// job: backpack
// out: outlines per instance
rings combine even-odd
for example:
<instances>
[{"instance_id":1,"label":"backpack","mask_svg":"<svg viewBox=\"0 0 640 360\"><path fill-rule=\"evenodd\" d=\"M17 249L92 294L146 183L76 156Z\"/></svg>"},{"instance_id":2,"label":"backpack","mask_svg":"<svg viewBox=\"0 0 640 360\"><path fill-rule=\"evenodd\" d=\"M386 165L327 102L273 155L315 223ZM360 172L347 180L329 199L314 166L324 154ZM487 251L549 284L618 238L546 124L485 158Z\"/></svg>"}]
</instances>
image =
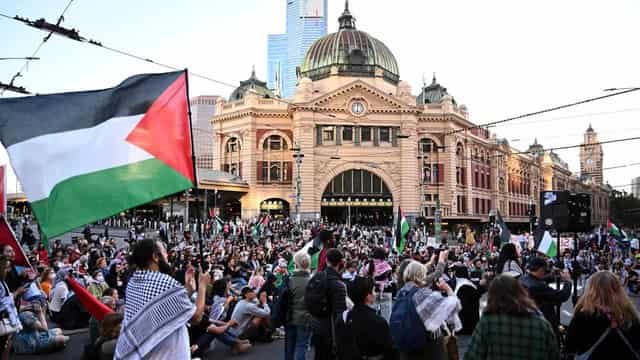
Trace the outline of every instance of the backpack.
<instances>
[{"instance_id":1,"label":"backpack","mask_svg":"<svg viewBox=\"0 0 640 360\"><path fill-rule=\"evenodd\" d=\"M425 327L418 314L413 299L414 295L419 289L417 286L409 290L401 290L398 294L397 300L393 306L390 318L390 331L393 344L399 351L404 353L422 350L426 346L427 338Z\"/></svg>"},{"instance_id":2,"label":"backpack","mask_svg":"<svg viewBox=\"0 0 640 360\"><path fill-rule=\"evenodd\" d=\"M329 287L327 274L324 270L316 273L309 281L306 286L304 300L305 298L305 305L309 313L315 317L320 318L327 318L330 314L330 303L328 297L328 289Z\"/></svg>"},{"instance_id":3,"label":"backpack","mask_svg":"<svg viewBox=\"0 0 640 360\"><path fill-rule=\"evenodd\" d=\"M290 308L291 302L291 292L289 286L289 276L285 276L282 281L281 286L277 290L277 297L271 309L271 320L273 327L277 328L281 326L286 325L288 312Z\"/></svg>"}]
</instances>

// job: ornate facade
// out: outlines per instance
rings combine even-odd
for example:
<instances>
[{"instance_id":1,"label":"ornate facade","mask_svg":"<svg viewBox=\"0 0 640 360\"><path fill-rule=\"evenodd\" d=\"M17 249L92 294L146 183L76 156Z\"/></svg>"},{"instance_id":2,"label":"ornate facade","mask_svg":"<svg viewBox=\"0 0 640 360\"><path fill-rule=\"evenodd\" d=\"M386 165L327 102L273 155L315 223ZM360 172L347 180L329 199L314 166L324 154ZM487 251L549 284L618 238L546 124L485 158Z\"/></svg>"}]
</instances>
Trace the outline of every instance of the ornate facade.
<instances>
[{"instance_id":1,"label":"ornate facade","mask_svg":"<svg viewBox=\"0 0 640 360\"><path fill-rule=\"evenodd\" d=\"M519 152L483 128L474 128L466 107L459 104L435 79L415 96L407 82L401 81L396 59L386 45L364 32L356 30L355 20L346 9L340 19L340 31L320 39L311 46L299 71L299 81L293 99L285 101L275 98L254 78L254 87L239 88L230 100L217 103L216 115L212 119L215 137L214 168L240 176L248 185L248 189L239 189L236 195L241 205L237 212L245 219L265 211L289 212L304 219L316 219L322 216L338 221L366 221L389 224L399 206L410 219L423 217L432 222L439 201L443 224L487 222L490 211L498 208L507 222L527 224L529 204L538 204L540 190L570 190L575 180L565 163L554 153L545 151L537 141L526 152Z\"/></svg>"}]
</instances>

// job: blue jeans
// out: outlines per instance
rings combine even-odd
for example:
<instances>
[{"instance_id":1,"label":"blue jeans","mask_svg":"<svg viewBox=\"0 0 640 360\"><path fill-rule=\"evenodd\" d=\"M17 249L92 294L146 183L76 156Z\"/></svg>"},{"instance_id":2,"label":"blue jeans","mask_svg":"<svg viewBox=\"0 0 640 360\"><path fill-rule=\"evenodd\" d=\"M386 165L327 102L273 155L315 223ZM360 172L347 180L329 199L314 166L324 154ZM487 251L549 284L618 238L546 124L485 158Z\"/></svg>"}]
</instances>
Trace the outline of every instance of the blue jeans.
<instances>
[{"instance_id":1,"label":"blue jeans","mask_svg":"<svg viewBox=\"0 0 640 360\"><path fill-rule=\"evenodd\" d=\"M310 343L311 332L309 328L304 326L299 326L287 325L285 328L285 360L306 360L306 353Z\"/></svg>"}]
</instances>

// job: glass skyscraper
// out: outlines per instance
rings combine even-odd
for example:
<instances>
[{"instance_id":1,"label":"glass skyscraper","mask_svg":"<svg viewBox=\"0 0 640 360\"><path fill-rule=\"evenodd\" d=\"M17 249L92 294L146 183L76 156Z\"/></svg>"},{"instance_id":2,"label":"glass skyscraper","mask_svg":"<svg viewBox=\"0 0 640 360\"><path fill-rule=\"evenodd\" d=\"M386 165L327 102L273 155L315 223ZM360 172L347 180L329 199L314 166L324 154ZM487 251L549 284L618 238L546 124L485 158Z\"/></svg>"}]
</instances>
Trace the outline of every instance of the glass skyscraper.
<instances>
[{"instance_id":1,"label":"glass skyscraper","mask_svg":"<svg viewBox=\"0 0 640 360\"><path fill-rule=\"evenodd\" d=\"M268 87L278 91L282 97L289 98L293 96L297 82L296 68L300 66L309 47L318 39L327 34L327 14L328 0L285 0L287 4L286 34L272 34L268 36L268 61L267 68L268 74L267 79Z\"/></svg>"}]
</instances>

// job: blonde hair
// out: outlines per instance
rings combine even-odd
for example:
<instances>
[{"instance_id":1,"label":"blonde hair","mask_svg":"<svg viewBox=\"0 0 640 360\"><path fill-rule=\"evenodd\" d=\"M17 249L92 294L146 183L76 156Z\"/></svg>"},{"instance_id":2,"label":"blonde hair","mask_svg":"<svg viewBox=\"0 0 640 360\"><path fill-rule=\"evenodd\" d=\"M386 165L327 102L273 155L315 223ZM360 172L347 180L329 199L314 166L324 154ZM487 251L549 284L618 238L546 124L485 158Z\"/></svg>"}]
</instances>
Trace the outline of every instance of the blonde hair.
<instances>
[{"instance_id":1,"label":"blonde hair","mask_svg":"<svg viewBox=\"0 0 640 360\"><path fill-rule=\"evenodd\" d=\"M420 286L426 285L425 284L427 270L425 266L418 262L412 260L406 267L403 275L403 279L405 283L409 282L413 282Z\"/></svg>"},{"instance_id":2,"label":"blonde hair","mask_svg":"<svg viewBox=\"0 0 640 360\"><path fill-rule=\"evenodd\" d=\"M296 269L301 270L308 270L310 266L310 256L304 252L297 252L294 257L294 261Z\"/></svg>"},{"instance_id":3,"label":"blonde hair","mask_svg":"<svg viewBox=\"0 0 640 360\"><path fill-rule=\"evenodd\" d=\"M620 324L629 324L640 321L640 316L627 295L619 279L611 271L599 271L592 275L589 279L585 288L584 293L576 305L576 312L581 311L592 315L595 311L610 312L611 318Z\"/></svg>"}]
</instances>

